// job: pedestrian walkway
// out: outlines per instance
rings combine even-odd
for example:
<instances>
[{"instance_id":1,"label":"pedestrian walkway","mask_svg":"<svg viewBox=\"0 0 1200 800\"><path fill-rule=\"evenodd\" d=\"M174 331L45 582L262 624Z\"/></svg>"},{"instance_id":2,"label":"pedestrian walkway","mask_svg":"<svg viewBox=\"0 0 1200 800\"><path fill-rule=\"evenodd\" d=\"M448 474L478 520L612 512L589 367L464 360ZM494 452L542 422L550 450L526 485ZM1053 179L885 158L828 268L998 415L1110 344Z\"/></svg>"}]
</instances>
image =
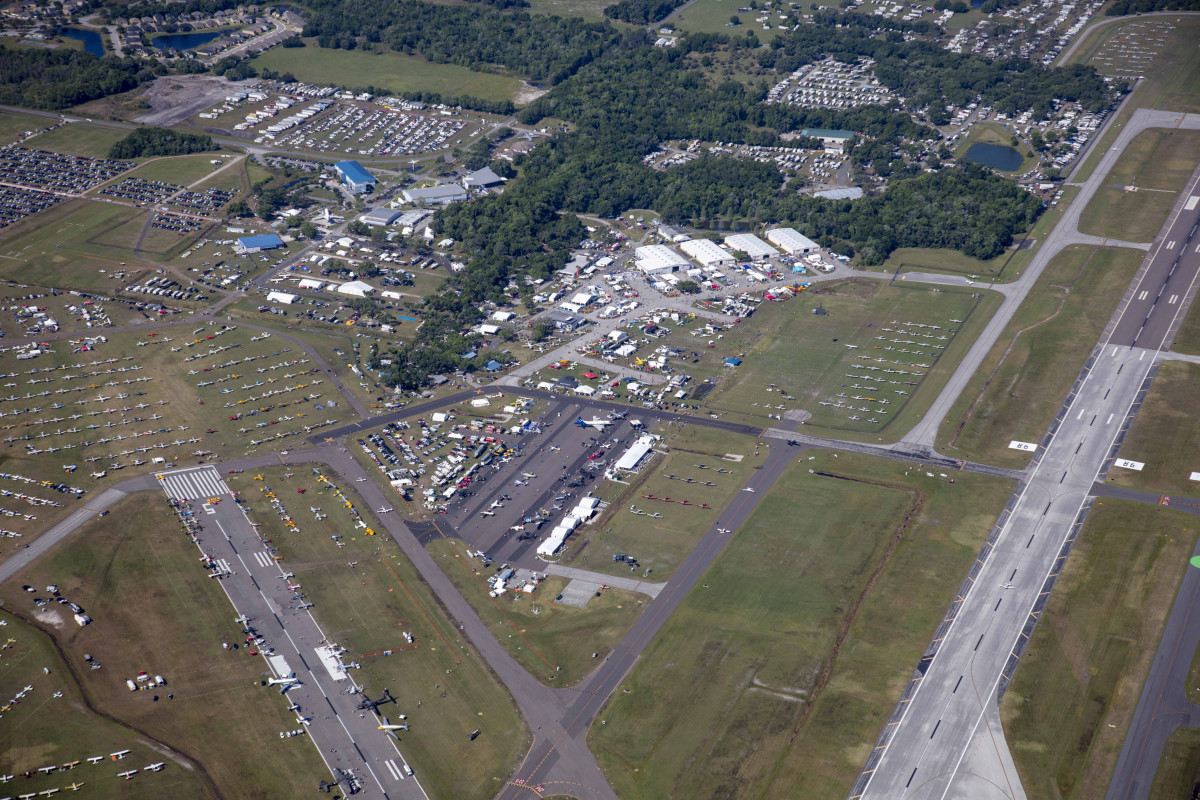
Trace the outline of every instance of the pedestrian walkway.
<instances>
[{"instance_id":1,"label":"pedestrian walkway","mask_svg":"<svg viewBox=\"0 0 1200 800\"><path fill-rule=\"evenodd\" d=\"M192 500L233 494L221 478L217 470L210 466L196 468L160 473L157 477L167 495L172 498Z\"/></svg>"}]
</instances>

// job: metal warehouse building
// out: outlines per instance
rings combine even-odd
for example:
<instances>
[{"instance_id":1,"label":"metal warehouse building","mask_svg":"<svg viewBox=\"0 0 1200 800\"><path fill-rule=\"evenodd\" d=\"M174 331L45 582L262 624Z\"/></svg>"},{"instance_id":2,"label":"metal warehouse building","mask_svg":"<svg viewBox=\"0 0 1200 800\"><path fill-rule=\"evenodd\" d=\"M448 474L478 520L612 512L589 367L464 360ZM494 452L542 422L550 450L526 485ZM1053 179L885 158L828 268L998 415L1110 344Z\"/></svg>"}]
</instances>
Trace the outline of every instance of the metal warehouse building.
<instances>
[{"instance_id":1,"label":"metal warehouse building","mask_svg":"<svg viewBox=\"0 0 1200 800\"><path fill-rule=\"evenodd\" d=\"M766 236L769 241L791 255L806 254L819 250L818 245L792 228L778 228L767 232Z\"/></svg>"},{"instance_id":2,"label":"metal warehouse building","mask_svg":"<svg viewBox=\"0 0 1200 800\"><path fill-rule=\"evenodd\" d=\"M733 234L725 238L725 244L732 250L744 251L751 260L764 260L770 257L779 255L779 251L758 237L752 234Z\"/></svg>"},{"instance_id":3,"label":"metal warehouse building","mask_svg":"<svg viewBox=\"0 0 1200 800\"><path fill-rule=\"evenodd\" d=\"M648 275L671 273L682 267L687 268L689 264L688 259L665 245L650 245L637 248L635 254L638 269Z\"/></svg>"},{"instance_id":4,"label":"metal warehouse building","mask_svg":"<svg viewBox=\"0 0 1200 800\"><path fill-rule=\"evenodd\" d=\"M706 239L697 239L683 242L678 246L685 253L703 266L709 267L733 263L734 259L731 253L722 248L713 241Z\"/></svg>"},{"instance_id":5,"label":"metal warehouse building","mask_svg":"<svg viewBox=\"0 0 1200 800\"><path fill-rule=\"evenodd\" d=\"M236 248L238 253L245 254L250 254L259 252L265 250L275 249L284 246L284 242L278 235L272 234L265 234L238 238Z\"/></svg>"}]
</instances>

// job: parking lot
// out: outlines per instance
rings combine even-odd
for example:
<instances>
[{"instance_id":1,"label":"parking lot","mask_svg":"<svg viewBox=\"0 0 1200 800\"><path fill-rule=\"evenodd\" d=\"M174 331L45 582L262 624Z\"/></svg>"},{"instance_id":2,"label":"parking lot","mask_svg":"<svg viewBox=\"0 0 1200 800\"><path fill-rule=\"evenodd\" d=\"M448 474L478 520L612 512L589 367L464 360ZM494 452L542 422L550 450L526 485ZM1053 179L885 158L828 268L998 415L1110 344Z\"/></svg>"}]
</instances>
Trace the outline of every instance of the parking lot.
<instances>
[{"instance_id":1,"label":"parking lot","mask_svg":"<svg viewBox=\"0 0 1200 800\"><path fill-rule=\"evenodd\" d=\"M59 202L61 198L56 195L43 191L5 186L0 186L0 228L11 225L26 217L44 210Z\"/></svg>"},{"instance_id":2,"label":"parking lot","mask_svg":"<svg viewBox=\"0 0 1200 800\"><path fill-rule=\"evenodd\" d=\"M469 122L461 117L442 117L424 113L350 104L337 104L334 109L311 120L275 139L274 143L280 147L311 150L322 153L341 153L367 156L416 155L446 149L461 143Z\"/></svg>"},{"instance_id":3,"label":"parking lot","mask_svg":"<svg viewBox=\"0 0 1200 800\"><path fill-rule=\"evenodd\" d=\"M864 59L852 64L830 59L803 66L775 86L768 93L766 101L794 105L805 108L824 108L847 109L865 105L885 105L890 102L892 94L888 88L879 84L872 72L873 60Z\"/></svg>"},{"instance_id":4,"label":"parking lot","mask_svg":"<svg viewBox=\"0 0 1200 800\"><path fill-rule=\"evenodd\" d=\"M15 146L0 148L0 181L34 189L48 190L63 194L80 195L92 188L136 167L135 162L70 155Z\"/></svg>"}]
</instances>

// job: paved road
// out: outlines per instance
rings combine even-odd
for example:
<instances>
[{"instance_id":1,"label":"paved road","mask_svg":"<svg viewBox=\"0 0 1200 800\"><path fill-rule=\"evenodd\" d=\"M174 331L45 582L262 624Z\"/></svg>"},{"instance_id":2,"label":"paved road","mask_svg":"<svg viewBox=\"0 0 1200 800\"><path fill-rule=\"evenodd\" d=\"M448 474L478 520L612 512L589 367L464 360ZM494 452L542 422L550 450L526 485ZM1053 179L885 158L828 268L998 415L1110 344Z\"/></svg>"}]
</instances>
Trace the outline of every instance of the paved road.
<instances>
[{"instance_id":1,"label":"paved road","mask_svg":"<svg viewBox=\"0 0 1200 800\"><path fill-rule=\"evenodd\" d=\"M1193 297L1200 268L1200 254L1192 244L1196 212L1184 209L1200 176L1199 168L1109 323L1102 338L1037 453L1027 483L1019 488L950 611L884 734L851 793L851 797L1007 798L1023 798L1024 792L1004 740L996 709L1085 516L1094 481L1106 471L1154 366ZM1175 301L1146 305L1165 282L1179 293ZM1096 174L1104 175L1117 156L1110 151ZM1073 227L1078 210L1074 204L1063 222ZM1128 142L1136 125L1129 126L1118 143Z\"/></svg>"},{"instance_id":2,"label":"paved road","mask_svg":"<svg viewBox=\"0 0 1200 800\"><path fill-rule=\"evenodd\" d=\"M1200 129L1200 115L1138 109L1082 187L1019 278L1012 284L1013 290L1005 295L1000 307L954 372L942 392L919 422L903 438L902 445L914 450L933 449L938 429L957 400L1051 260L1064 248L1073 244L1093 244L1095 238L1078 233L1078 218L1097 190L1103 186L1108 174L1130 141L1139 133L1150 128L1173 128Z\"/></svg>"}]
</instances>

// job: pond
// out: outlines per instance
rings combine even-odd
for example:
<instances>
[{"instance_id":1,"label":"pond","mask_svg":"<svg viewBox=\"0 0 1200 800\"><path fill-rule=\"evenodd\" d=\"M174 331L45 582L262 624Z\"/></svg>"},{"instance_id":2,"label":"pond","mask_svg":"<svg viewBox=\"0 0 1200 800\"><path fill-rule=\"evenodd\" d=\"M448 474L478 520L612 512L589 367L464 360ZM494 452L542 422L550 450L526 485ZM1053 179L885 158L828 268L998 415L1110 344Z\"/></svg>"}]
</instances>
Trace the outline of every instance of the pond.
<instances>
[{"instance_id":1,"label":"pond","mask_svg":"<svg viewBox=\"0 0 1200 800\"><path fill-rule=\"evenodd\" d=\"M63 28L58 31L61 36L83 42L85 50L89 53L102 58L105 54L103 43L100 35L97 31L69 28Z\"/></svg>"},{"instance_id":2,"label":"pond","mask_svg":"<svg viewBox=\"0 0 1200 800\"><path fill-rule=\"evenodd\" d=\"M152 37L150 41L152 46L160 50L164 50L173 48L179 50L188 50L200 47L229 33L229 30L210 30L185 33L167 34Z\"/></svg>"},{"instance_id":3,"label":"pond","mask_svg":"<svg viewBox=\"0 0 1200 800\"><path fill-rule=\"evenodd\" d=\"M1022 155L1016 150L1008 146L984 143L974 143L965 154L965 159L1002 171L1011 172L1019 169L1023 161Z\"/></svg>"}]
</instances>

